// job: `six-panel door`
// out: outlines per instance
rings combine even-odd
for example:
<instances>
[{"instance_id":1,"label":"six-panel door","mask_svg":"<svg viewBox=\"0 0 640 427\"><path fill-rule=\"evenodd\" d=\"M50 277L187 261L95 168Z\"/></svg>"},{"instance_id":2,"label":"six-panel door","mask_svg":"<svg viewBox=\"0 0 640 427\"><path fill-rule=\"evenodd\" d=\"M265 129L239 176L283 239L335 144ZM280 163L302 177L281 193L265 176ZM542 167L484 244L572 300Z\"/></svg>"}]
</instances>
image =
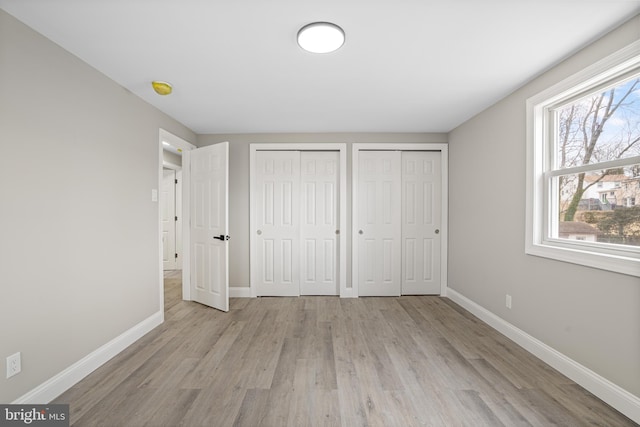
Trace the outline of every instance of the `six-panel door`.
<instances>
[{"instance_id":1,"label":"six-panel door","mask_svg":"<svg viewBox=\"0 0 640 427\"><path fill-rule=\"evenodd\" d=\"M360 151L359 158L357 223L358 243L358 292L360 296L399 296L401 292L401 176L401 153L397 151Z\"/></svg>"},{"instance_id":2,"label":"six-panel door","mask_svg":"<svg viewBox=\"0 0 640 427\"><path fill-rule=\"evenodd\" d=\"M254 200L257 248L253 267L257 269L256 280L256 292L258 296L296 296L300 294L299 273L300 233L299 211L300 205L300 151L257 151L256 156L256 183L258 190Z\"/></svg>"},{"instance_id":3,"label":"six-panel door","mask_svg":"<svg viewBox=\"0 0 640 427\"><path fill-rule=\"evenodd\" d=\"M440 152L416 151L404 151L402 157L402 295L440 294L440 241L441 205L441 181Z\"/></svg>"},{"instance_id":4,"label":"six-panel door","mask_svg":"<svg viewBox=\"0 0 640 427\"><path fill-rule=\"evenodd\" d=\"M339 152L257 151L255 177L257 190L254 201L256 256L252 264L256 271L255 278L256 296L338 295L338 242L339 236L338 213Z\"/></svg>"},{"instance_id":5,"label":"six-panel door","mask_svg":"<svg viewBox=\"0 0 640 427\"><path fill-rule=\"evenodd\" d=\"M191 178L190 195L191 288L193 300L224 311L229 310L228 249L228 143L226 142L191 150L190 155Z\"/></svg>"},{"instance_id":6,"label":"six-panel door","mask_svg":"<svg viewBox=\"0 0 640 427\"><path fill-rule=\"evenodd\" d=\"M340 228L337 220L338 202L339 157L337 152L256 151L255 177L257 190L254 201L256 256L252 264L257 270L254 281L257 296L334 295L339 294L338 273L338 243ZM355 224L358 249L358 296L397 296L403 294L440 294L440 267L441 177L440 152L410 151L363 151L359 151L357 185L357 215Z\"/></svg>"},{"instance_id":7,"label":"six-panel door","mask_svg":"<svg viewBox=\"0 0 640 427\"><path fill-rule=\"evenodd\" d=\"M300 233L301 247L300 270L300 295L339 295L337 276L339 228L338 222L339 152L301 152L301 198Z\"/></svg>"}]
</instances>

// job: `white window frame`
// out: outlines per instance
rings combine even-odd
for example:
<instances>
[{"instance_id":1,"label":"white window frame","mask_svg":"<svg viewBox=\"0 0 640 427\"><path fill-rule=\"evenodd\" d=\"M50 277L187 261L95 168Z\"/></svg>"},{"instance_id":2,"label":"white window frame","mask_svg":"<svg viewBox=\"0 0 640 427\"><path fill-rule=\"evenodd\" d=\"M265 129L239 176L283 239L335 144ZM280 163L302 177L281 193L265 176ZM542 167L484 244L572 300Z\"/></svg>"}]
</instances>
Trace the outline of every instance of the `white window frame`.
<instances>
[{"instance_id":1,"label":"white window frame","mask_svg":"<svg viewBox=\"0 0 640 427\"><path fill-rule=\"evenodd\" d=\"M551 170L553 152L550 141L551 127L550 111L559 103L614 79L620 78L640 66L640 41L637 41L530 98L526 102L527 126L527 153L526 222L525 253L534 255L640 277L640 248L600 243L593 243L552 238L549 231L554 223L551 219L552 211L551 199L556 196L550 183L554 176L578 173L593 169L592 165L580 166L561 170ZM601 163L599 168L612 168L632 161L640 163L640 156L637 158L611 161Z\"/></svg>"}]
</instances>

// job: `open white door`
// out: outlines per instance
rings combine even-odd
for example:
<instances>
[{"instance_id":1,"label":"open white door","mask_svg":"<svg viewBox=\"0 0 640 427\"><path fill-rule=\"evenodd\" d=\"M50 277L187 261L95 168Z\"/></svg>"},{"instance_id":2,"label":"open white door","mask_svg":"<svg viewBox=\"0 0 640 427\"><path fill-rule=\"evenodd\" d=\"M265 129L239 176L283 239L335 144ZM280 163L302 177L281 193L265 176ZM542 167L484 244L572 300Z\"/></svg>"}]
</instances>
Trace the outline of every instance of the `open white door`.
<instances>
[{"instance_id":1,"label":"open white door","mask_svg":"<svg viewBox=\"0 0 640 427\"><path fill-rule=\"evenodd\" d=\"M228 246L228 141L190 151L190 256L191 298L195 301L226 312L229 308Z\"/></svg>"}]
</instances>

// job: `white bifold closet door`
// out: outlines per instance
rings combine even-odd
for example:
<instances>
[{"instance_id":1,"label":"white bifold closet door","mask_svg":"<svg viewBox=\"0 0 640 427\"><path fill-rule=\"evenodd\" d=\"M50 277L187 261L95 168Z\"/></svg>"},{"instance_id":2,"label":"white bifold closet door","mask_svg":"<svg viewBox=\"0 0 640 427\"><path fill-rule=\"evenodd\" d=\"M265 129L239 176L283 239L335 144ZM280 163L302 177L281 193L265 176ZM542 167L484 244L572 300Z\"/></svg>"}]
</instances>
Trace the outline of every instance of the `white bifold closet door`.
<instances>
[{"instance_id":1,"label":"white bifold closet door","mask_svg":"<svg viewBox=\"0 0 640 427\"><path fill-rule=\"evenodd\" d=\"M254 275L256 295L261 296L338 295L337 271L338 247L337 243L339 230L337 222L338 204L338 152L257 151L255 170L257 192L253 201L256 233L256 258L251 266L257 271Z\"/></svg>"},{"instance_id":2,"label":"white bifold closet door","mask_svg":"<svg viewBox=\"0 0 640 427\"><path fill-rule=\"evenodd\" d=\"M401 156L400 151L361 151L359 155L358 212L358 258L359 296L399 296L401 292L401 238L401 184L400 180Z\"/></svg>"},{"instance_id":3,"label":"white bifold closet door","mask_svg":"<svg viewBox=\"0 0 640 427\"><path fill-rule=\"evenodd\" d=\"M416 151L402 152L402 295L440 294L440 240L441 206L441 179L440 152Z\"/></svg>"},{"instance_id":4,"label":"white bifold closet door","mask_svg":"<svg viewBox=\"0 0 640 427\"><path fill-rule=\"evenodd\" d=\"M300 295L338 295L338 240L339 236L338 217L338 194L339 152L306 152L302 151L301 156L301 194L300 239L301 243L300 276Z\"/></svg>"},{"instance_id":5,"label":"white bifold closet door","mask_svg":"<svg viewBox=\"0 0 640 427\"><path fill-rule=\"evenodd\" d=\"M360 296L395 296L413 294L440 294L440 245L441 179L440 152L414 151L360 151L358 169L357 231L358 235L358 292Z\"/></svg>"},{"instance_id":6,"label":"white bifold closet door","mask_svg":"<svg viewBox=\"0 0 640 427\"><path fill-rule=\"evenodd\" d=\"M256 211L257 245L255 266L258 270L256 289L258 296L299 296L299 272L300 234L299 215L300 197L299 193L300 183L300 151L257 151L256 178L258 189L255 202Z\"/></svg>"}]
</instances>

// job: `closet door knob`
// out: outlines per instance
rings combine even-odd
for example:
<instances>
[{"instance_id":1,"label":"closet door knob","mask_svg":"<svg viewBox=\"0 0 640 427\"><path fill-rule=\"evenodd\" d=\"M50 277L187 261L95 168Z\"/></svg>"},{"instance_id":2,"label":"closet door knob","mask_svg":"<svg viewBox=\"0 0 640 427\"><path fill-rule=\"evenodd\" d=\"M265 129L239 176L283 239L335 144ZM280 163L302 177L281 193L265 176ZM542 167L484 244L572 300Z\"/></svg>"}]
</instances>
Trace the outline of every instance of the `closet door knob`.
<instances>
[{"instance_id":1,"label":"closet door knob","mask_svg":"<svg viewBox=\"0 0 640 427\"><path fill-rule=\"evenodd\" d=\"M361 236L363 234L363 230L359 230L358 234L359 233Z\"/></svg>"},{"instance_id":2,"label":"closet door knob","mask_svg":"<svg viewBox=\"0 0 640 427\"><path fill-rule=\"evenodd\" d=\"M335 234L338 235L340 234L340 230L335 230Z\"/></svg>"},{"instance_id":3,"label":"closet door knob","mask_svg":"<svg viewBox=\"0 0 640 427\"><path fill-rule=\"evenodd\" d=\"M262 231L261 230L257 230L257 235L261 235L262 233Z\"/></svg>"}]
</instances>

